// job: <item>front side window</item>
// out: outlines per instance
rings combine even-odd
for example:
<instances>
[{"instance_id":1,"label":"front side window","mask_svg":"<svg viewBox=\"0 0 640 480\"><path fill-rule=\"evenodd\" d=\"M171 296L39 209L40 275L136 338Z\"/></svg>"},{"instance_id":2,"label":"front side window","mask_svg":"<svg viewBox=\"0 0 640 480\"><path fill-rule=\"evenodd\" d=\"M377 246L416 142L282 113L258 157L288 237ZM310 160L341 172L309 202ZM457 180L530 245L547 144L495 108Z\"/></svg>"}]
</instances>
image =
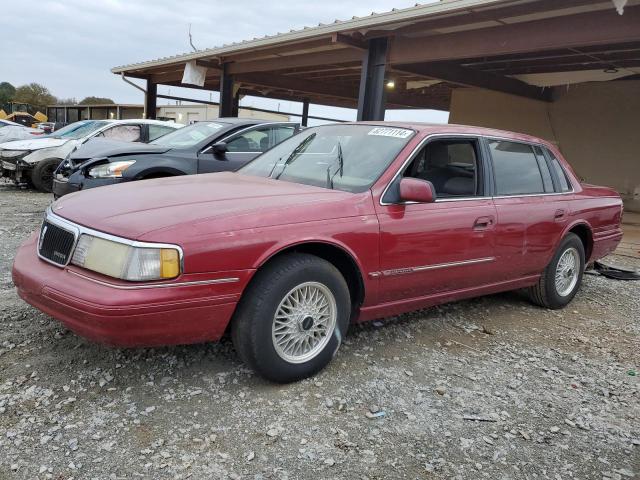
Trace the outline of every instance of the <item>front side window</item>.
<instances>
[{"instance_id":1,"label":"front side window","mask_svg":"<svg viewBox=\"0 0 640 480\"><path fill-rule=\"evenodd\" d=\"M510 195L539 194L545 192L543 180L537 159L530 145L516 142L507 141L489 140L488 142L492 158L497 195Z\"/></svg>"},{"instance_id":2,"label":"front side window","mask_svg":"<svg viewBox=\"0 0 640 480\"><path fill-rule=\"evenodd\" d=\"M268 128L260 128L242 133L227 141L227 151L236 153L245 152L262 152L268 149L269 139L269 132Z\"/></svg>"},{"instance_id":3,"label":"front side window","mask_svg":"<svg viewBox=\"0 0 640 480\"><path fill-rule=\"evenodd\" d=\"M181 128L150 142L151 144L171 148L186 148L194 146L229 126L230 125L218 122L200 122Z\"/></svg>"},{"instance_id":4,"label":"front side window","mask_svg":"<svg viewBox=\"0 0 640 480\"><path fill-rule=\"evenodd\" d=\"M463 139L432 140L420 151L404 173L403 177L411 177L430 181L434 187L437 197L465 197L481 195L477 142L473 140Z\"/></svg>"},{"instance_id":5,"label":"front side window","mask_svg":"<svg viewBox=\"0 0 640 480\"><path fill-rule=\"evenodd\" d=\"M277 144L290 137L295 133L295 126L288 126L279 125L277 126L267 126L251 130L240 134L232 139L227 141L227 147L229 152L264 152Z\"/></svg>"},{"instance_id":6,"label":"front side window","mask_svg":"<svg viewBox=\"0 0 640 480\"><path fill-rule=\"evenodd\" d=\"M571 191L571 187L568 180L565 172L562 166L559 161L552 152L548 149L546 149L548 153L551 160L551 164L555 171L558 178L560 190L562 192L567 192Z\"/></svg>"},{"instance_id":7,"label":"front side window","mask_svg":"<svg viewBox=\"0 0 640 480\"><path fill-rule=\"evenodd\" d=\"M107 129L100 133L98 136L113 140L128 142L139 142L141 139L141 129L140 125L118 125Z\"/></svg>"},{"instance_id":8,"label":"front side window","mask_svg":"<svg viewBox=\"0 0 640 480\"><path fill-rule=\"evenodd\" d=\"M361 192L367 190L389 166L402 149L416 133L411 129L365 125L327 125L319 127L310 128L284 141L239 170L241 174L271 178L286 181L351 192Z\"/></svg>"}]
</instances>

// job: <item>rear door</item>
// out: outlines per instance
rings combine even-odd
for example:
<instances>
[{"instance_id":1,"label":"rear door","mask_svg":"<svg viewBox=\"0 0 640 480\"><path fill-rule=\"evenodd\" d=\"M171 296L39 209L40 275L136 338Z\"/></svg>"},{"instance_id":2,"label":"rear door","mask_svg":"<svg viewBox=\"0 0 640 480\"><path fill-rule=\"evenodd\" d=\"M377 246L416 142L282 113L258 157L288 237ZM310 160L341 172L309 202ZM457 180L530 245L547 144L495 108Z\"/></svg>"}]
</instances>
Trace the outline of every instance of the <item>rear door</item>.
<instances>
[{"instance_id":1,"label":"rear door","mask_svg":"<svg viewBox=\"0 0 640 480\"><path fill-rule=\"evenodd\" d=\"M235 171L265 151L293 135L297 132L297 123L270 123L249 127L239 131L222 140L227 145L227 152L215 154L210 147L206 149L199 155L199 173L204 173L220 171Z\"/></svg>"},{"instance_id":2,"label":"rear door","mask_svg":"<svg viewBox=\"0 0 640 480\"><path fill-rule=\"evenodd\" d=\"M497 215L496 238L497 274L500 280L510 280L540 273L549 261L558 238L565 226L568 218L568 203L565 197L556 192L555 181L548 161L539 145L505 139L488 138L485 143L490 154L495 185L494 199Z\"/></svg>"}]
</instances>

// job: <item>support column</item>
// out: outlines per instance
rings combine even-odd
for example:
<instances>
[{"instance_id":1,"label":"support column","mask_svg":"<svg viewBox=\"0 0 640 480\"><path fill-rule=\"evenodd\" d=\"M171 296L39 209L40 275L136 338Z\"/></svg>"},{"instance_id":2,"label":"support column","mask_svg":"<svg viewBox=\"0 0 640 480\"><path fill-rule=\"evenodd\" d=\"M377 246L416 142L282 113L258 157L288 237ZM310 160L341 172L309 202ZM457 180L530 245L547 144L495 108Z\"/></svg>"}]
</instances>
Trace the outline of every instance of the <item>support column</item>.
<instances>
[{"instance_id":1,"label":"support column","mask_svg":"<svg viewBox=\"0 0 640 480\"><path fill-rule=\"evenodd\" d=\"M117 120L121 120L121 112L120 107L118 104L116 107L116 118Z\"/></svg>"},{"instance_id":2,"label":"support column","mask_svg":"<svg viewBox=\"0 0 640 480\"><path fill-rule=\"evenodd\" d=\"M369 45L362 64L362 70L359 91L357 121L373 121L384 120L386 99L385 84L385 73L387 60L388 38L377 38L369 40Z\"/></svg>"},{"instance_id":3,"label":"support column","mask_svg":"<svg viewBox=\"0 0 640 480\"><path fill-rule=\"evenodd\" d=\"M309 111L309 100L304 98L303 105L301 124L303 127L307 127L308 125Z\"/></svg>"},{"instance_id":4,"label":"support column","mask_svg":"<svg viewBox=\"0 0 640 480\"><path fill-rule=\"evenodd\" d=\"M157 97L157 84L152 82L150 79L147 79L146 87L145 102L144 114L145 118L150 119L156 119Z\"/></svg>"},{"instance_id":5,"label":"support column","mask_svg":"<svg viewBox=\"0 0 640 480\"><path fill-rule=\"evenodd\" d=\"M223 64L223 66L220 78L220 100L219 113L218 117L238 117L239 103L238 96L234 92L234 79L232 75L228 73L228 64Z\"/></svg>"}]
</instances>

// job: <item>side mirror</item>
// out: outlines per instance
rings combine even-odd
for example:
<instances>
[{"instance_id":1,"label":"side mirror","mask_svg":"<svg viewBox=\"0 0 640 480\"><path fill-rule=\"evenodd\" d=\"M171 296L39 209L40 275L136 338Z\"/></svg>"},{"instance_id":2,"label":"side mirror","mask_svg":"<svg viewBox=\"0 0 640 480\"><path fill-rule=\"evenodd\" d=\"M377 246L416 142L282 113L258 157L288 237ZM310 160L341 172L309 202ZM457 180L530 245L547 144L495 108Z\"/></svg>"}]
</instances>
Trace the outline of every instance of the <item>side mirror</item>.
<instances>
[{"instance_id":1,"label":"side mirror","mask_svg":"<svg viewBox=\"0 0 640 480\"><path fill-rule=\"evenodd\" d=\"M436 195L434 187L432 183L428 181L414 178L402 178L400 182L400 186L399 188L401 200L407 202L427 203L431 203L435 201Z\"/></svg>"},{"instance_id":2,"label":"side mirror","mask_svg":"<svg viewBox=\"0 0 640 480\"><path fill-rule=\"evenodd\" d=\"M228 150L227 144L224 142L219 142L212 145L212 152L214 155L218 155L223 156Z\"/></svg>"}]
</instances>

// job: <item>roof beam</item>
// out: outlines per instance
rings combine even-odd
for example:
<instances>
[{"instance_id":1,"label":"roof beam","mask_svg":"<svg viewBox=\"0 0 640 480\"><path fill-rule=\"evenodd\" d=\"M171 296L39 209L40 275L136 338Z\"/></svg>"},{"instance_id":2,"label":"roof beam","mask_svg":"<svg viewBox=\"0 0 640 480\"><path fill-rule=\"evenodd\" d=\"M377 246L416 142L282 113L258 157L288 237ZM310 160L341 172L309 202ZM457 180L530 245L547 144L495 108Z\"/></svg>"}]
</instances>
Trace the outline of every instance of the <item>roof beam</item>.
<instances>
[{"instance_id":1,"label":"roof beam","mask_svg":"<svg viewBox=\"0 0 640 480\"><path fill-rule=\"evenodd\" d=\"M404 71L404 72L428 77L466 86L478 87L547 102L552 102L551 90L533 86L519 80L461 66L448 62L439 62L435 63L402 65L394 65L394 70Z\"/></svg>"},{"instance_id":2,"label":"roof beam","mask_svg":"<svg viewBox=\"0 0 640 480\"><path fill-rule=\"evenodd\" d=\"M346 48L314 53L298 55L290 55L252 61L233 63L229 64L229 70L230 74L236 74L282 70L303 67L309 67L321 65L331 65L348 63L353 62L361 62L363 55L362 51Z\"/></svg>"},{"instance_id":3,"label":"roof beam","mask_svg":"<svg viewBox=\"0 0 640 480\"><path fill-rule=\"evenodd\" d=\"M355 102L358 97L358 87L325 82L272 74L253 73L236 76L236 81L240 83L242 88L249 88L253 86L258 86L289 91L291 96L300 98L311 95L318 95ZM395 106L428 109L447 110L449 106L447 101L433 98L427 95L412 94L401 92L388 92L387 97L387 106Z\"/></svg>"},{"instance_id":4,"label":"roof beam","mask_svg":"<svg viewBox=\"0 0 640 480\"><path fill-rule=\"evenodd\" d=\"M419 38L397 37L390 48L389 61L391 65L484 57L556 49L560 46L566 48L636 41L640 41L640 6L632 6L625 9L624 15L618 15L613 7L606 10L546 19L487 28Z\"/></svg>"}]
</instances>

